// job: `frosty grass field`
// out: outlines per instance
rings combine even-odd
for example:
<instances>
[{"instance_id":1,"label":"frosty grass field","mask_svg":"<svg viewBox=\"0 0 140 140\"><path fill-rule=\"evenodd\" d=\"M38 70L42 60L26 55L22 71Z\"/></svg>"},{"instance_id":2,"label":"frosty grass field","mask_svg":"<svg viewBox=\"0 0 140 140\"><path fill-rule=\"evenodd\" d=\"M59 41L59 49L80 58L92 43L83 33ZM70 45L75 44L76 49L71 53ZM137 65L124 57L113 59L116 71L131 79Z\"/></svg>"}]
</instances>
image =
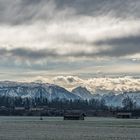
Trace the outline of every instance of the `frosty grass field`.
<instances>
[{"instance_id":1,"label":"frosty grass field","mask_svg":"<svg viewBox=\"0 0 140 140\"><path fill-rule=\"evenodd\" d=\"M105 118L87 118L83 121L64 121L62 117L44 117L42 121L37 117L0 117L0 140L140 140L140 120L138 119L127 119Z\"/></svg>"}]
</instances>

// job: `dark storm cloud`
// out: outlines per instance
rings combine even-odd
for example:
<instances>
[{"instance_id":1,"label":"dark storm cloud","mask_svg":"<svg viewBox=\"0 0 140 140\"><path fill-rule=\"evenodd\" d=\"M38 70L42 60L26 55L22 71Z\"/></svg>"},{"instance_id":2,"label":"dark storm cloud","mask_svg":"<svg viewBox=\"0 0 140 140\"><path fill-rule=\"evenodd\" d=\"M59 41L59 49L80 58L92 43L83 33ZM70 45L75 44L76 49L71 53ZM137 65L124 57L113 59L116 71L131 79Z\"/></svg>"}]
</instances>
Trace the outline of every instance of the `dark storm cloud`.
<instances>
[{"instance_id":1,"label":"dark storm cloud","mask_svg":"<svg viewBox=\"0 0 140 140\"><path fill-rule=\"evenodd\" d=\"M25 24L33 22L40 20L42 20L46 22L57 19L58 19L62 18L58 16L59 12L60 12L67 9L69 10L64 14L66 14L65 18L69 18L74 17L78 15L85 15L94 17L104 15L104 16L108 15L113 16L116 18L139 18L140 16L140 1L138 0L115 0L65 0L18 0L14 1L8 0L0 0L0 23L3 24ZM74 13L69 12L70 8L73 12Z\"/></svg>"},{"instance_id":2,"label":"dark storm cloud","mask_svg":"<svg viewBox=\"0 0 140 140\"><path fill-rule=\"evenodd\" d=\"M36 1L38 0L20 0L14 1L8 0L2 1L4 0L0 0L0 13L1 11L0 18L0 23L4 24L8 24L17 25L29 23L36 20L36 17L38 20L38 14L40 14L39 16L41 19L44 13L45 15L45 10L42 14L41 11L44 4L44 2L40 0ZM43 18L45 18L44 16Z\"/></svg>"},{"instance_id":3,"label":"dark storm cloud","mask_svg":"<svg viewBox=\"0 0 140 140\"><path fill-rule=\"evenodd\" d=\"M48 49L42 50L34 50L23 48L17 48L10 50L2 48L0 48L0 56L3 57L3 56L6 57L17 57L21 59L37 60L40 59L48 57L55 57L56 55L53 50L46 50Z\"/></svg>"},{"instance_id":4,"label":"dark storm cloud","mask_svg":"<svg viewBox=\"0 0 140 140\"><path fill-rule=\"evenodd\" d=\"M34 25L35 22L41 20L45 22L46 28L50 25L50 30L57 30L53 32L56 34L52 36L47 32L49 29L45 30L42 26L43 31L41 30L37 30L37 34L33 34L33 38L36 37L33 41L38 39L42 41L43 36L46 42L52 41L56 47L59 43L59 46L64 46L64 53L60 53L57 49L51 50L52 44L46 48L42 50L38 49L38 50L31 49L27 49L23 46L22 48L14 48L10 50L1 48L0 51L1 56L5 56L16 57L35 60L44 58L53 57L70 57L81 58L79 57L91 58L103 56L108 57L113 57L131 55L135 54L140 52L139 46L140 42L140 36L130 36L130 32L129 36L122 34L128 37L113 38L113 35L115 35L115 32L119 32L121 31L110 27L109 25L108 30L112 30L110 39L106 40L100 40L100 36L96 39L100 41L92 40L88 42L88 34L90 30L98 28L94 25L90 27L89 25L96 24L96 17L101 16L103 24L99 22L103 27L108 25L108 21L104 21L103 16L111 16L114 18L108 18L114 21L113 26L114 24L117 26L116 20L112 19L123 18L117 21L126 21L129 25L129 20L125 20L125 18L132 18L135 23L135 19L140 17L140 1L138 0L105 0L12 0L0 0L0 24L9 24L14 29L19 29L11 25L15 25L28 24ZM82 20L76 16L90 16L90 19L86 19L85 24L86 26L81 25L81 24L85 18L81 18ZM28 26L25 26L22 30L18 30L24 34L19 39L23 38L23 40L26 36L23 31L27 29ZM70 44L74 48L70 49L73 51L66 51L65 46ZM8 36L8 32L3 34L6 34L8 39L3 41L6 45L9 40ZM75 31L72 27L73 25L77 27L79 30ZM70 18L74 18L67 23L68 24L64 23ZM55 27L51 27L52 23L53 23L59 26ZM123 29L125 25L129 26L125 24L120 24L121 28ZM85 46L85 50L79 48L81 45ZM78 52L72 45L79 47ZM108 49L102 49L103 47L105 48L106 45L110 47ZM61 34L60 31L68 32L68 33ZM99 51L95 52L92 48L95 48ZM80 32L85 35L83 36L79 36ZM92 51L87 50L86 47L91 48L91 50ZM125 29L127 30L133 28L134 24L132 27ZM27 33L29 35L31 31L30 29ZM76 25L76 21L80 20ZM58 25L57 21L61 21ZM69 31L66 27L70 27ZM100 30L104 32L104 28ZM16 43L20 40L16 39ZM94 16L95 21L92 20ZM40 33L46 34L44 36ZM47 22L52 22L48 24ZM88 29L86 30L81 30L83 29ZM70 33L68 31L74 32ZM40 34L39 38L37 36ZM49 37L50 39L45 39ZM34 27L32 30L35 30ZM14 46L18 46L17 44ZM120 27L117 28L120 29Z\"/></svg>"},{"instance_id":5,"label":"dark storm cloud","mask_svg":"<svg viewBox=\"0 0 140 140\"><path fill-rule=\"evenodd\" d=\"M139 11L140 1L138 0L119 0L86 0L75 0L69 1L71 0L65 1L67 0L55 0L55 2L57 5L57 7L62 8L69 7L73 8L76 12L76 14L85 15L95 16L99 16L104 15L111 14L116 17L128 18L129 16L136 17L140 17Z\"/></svg>"},{"instance_id":6,"label":"dark storm cloud","mask_svg":"<svg viewBox=\"0 0 140 140\"><path fill-rule=\"evenodd\" d=\"M95 51L87 52L82 50L76 51L78 52L73 51L71 52L67 52L67 51L64 53L63 54L59 53L59 50L46 49L38 50L29 49L23 48L17 48L10 50L2 48L0 50L0 57L3 57L8 58L6 57L13 58L18 58L18 60L27 60L36 61L42 59L51 58L56 59L63 58L67 58L71 57L75 58L88 57L86 58L93 57L97 57L97 55L93 52Z\"/></svg>"},{"instance_id":7,"label":"dark storm cloud","mask_svg":"<svg viewBox=\"0 0 140 140\"><path fill-rule=\"evenodd\" d=\"M54 50L50 49L34 50L33 49L19 48L11 49L11 50L3 48L0 48L0 57L6 57L4 58L9 57L14 58L14 57L19 59L19 60L21 59L30 60L34 61L47 58L51 57L52 58L58 58L75 57L88 56L88 57L93 53L88 53L81 51L75 53L73 52L69 53L71 52L60 54L59 51Z\"/></svg>"},{"instance_id":8,"label":"dark storm cloud","mask_svg":"<svg viewBox=\"0 0 140 140\"><path fill-rule=\"evenodd\" d=\"M105 57L120 57L129 56L140 53L140 35L136 36L130 36L124 37L112 38L105 40L96 41L94 44L94 42L88 43L90 42L86 42L88 46L90 43L91 47L91 51L82 50L81 51L80 46L78 51L72 50L74 51L66 51L62 53L60 53L59 49L53 49L47 48L35 50L36 49L28 49L24 47L22 48L15 48L10 50L5 48L1 48L0 51L0 56L5 57L16 57L19 59L25 59L34 61L42 59L51 58L66 58L70 57L79 58L83 57L86 58ZM95 45L97 49L98 47L98 52L95 52L94 49L92 51L92 47ZM106 46L108 47L105 47Z\"/></svg>"},{"instance_id":9,"label":"dark storm cloud","mask_svg":"<svg viewBox=\"0 0 140 140\"><path fill-rule=\"evenodd\" d=\"M110 46L110 49L109 49L102 51L101 51L98 53L96 54L99 55L103 56L118 57L132 55L140 53L140 35L136 36L129 36L125 37L113 38L105 40L97 41L95 44L100 47L101 46L106 46L104 45Z\"/></svg>"},{"instance_id":10,"label":"dark storm cloud","mask_svg":"<svg viewBox=\"0 0 140 140\"><path fill-rule=\"evenodd\" d=\"M34 61L47 58L60 58L75 57L79 57L86 56L88 57L92 55L92 53L87 53L83 51L74 52L70 52L62 53L64 54L59 53L59 51L51 49L47 49L37 50L22 48L16 48L9 50L10 49L0 48L0 57L3 57L8 58L6 57L14 58L18 58L18 60L22 59Z\"/></svg>"}]
</instances>

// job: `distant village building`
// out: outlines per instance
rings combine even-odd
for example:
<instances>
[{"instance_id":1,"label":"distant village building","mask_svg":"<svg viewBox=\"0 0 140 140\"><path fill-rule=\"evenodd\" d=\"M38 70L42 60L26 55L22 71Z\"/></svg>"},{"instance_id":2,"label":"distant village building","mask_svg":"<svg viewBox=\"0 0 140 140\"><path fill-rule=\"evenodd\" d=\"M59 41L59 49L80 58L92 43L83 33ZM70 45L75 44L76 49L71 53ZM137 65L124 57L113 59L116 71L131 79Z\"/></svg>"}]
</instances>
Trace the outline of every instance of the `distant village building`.
<instances>
[{"instance_id":1,"label":"distant village building","mask_svg":"<svg viewBox=\"0 0 140 140\"><path fill-rule=\"evenodd\" d=\"M15 109L13 110L18 111L25 111L25 107L15 107Z\"/></svg>"},{"instance_id":2,"label":"distant village building","mask_svg":"<svg viewBox=\"0 0 140 140\"><path fill-rule=\"evenodd\" d=\"M128 112L127 113L125 112L120 112L118 113L117 113L116 117L119 118L132 118L132 113Z\"/></svg>"},{"instance_id":3,"label":"distant village building","mask_svg":"<svg viewBox=\"0 0 140 140\"><path fill-rule=\"evenodd\" d=\"M85 114L83 113L71 113L67 114L64 114L64 120L84 120Z\"/></svg>"},{"instance_id":4,"label":"distant village building","mask_svg":"<svg viewBox=\"0 0 140 140\"><path fill-rule=\"evenodd\" d=\"M36 108L30 108L30 111L43 111L44 109L45 108L38 107Z\"/></svg>"},{"instance_id":5,"label":"distant village building","mask_svg":"<svg viewBox=\"0 0 140 140\"><path fill-rule=\"evenodd\" d=\"M0 109L0 111L8 111L8 108L4 106L1 106Z\"/></svg>"}]
</instances>

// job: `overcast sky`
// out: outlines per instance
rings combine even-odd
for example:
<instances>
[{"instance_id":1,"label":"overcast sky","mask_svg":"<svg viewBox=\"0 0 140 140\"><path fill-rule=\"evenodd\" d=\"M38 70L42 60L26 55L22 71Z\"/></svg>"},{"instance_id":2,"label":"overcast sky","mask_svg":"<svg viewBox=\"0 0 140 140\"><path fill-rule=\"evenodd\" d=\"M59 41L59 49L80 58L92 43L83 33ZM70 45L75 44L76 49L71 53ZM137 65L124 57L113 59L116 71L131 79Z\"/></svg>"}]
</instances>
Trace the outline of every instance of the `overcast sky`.
<instances>
[{"instance_id":1,"label":"overcast sky","mask_svg":"<svg viewBox=\"0 0 140 140\"><path fill-rule=\"evenodd\" d=\"M0 80L16 80L29 79L37 77L48 77L64 75L73 75L85 77L90 77L100 75L113 75L118 74L133 75L140 74L140 0L0 0Z\"/></svg>"}]
</instances>

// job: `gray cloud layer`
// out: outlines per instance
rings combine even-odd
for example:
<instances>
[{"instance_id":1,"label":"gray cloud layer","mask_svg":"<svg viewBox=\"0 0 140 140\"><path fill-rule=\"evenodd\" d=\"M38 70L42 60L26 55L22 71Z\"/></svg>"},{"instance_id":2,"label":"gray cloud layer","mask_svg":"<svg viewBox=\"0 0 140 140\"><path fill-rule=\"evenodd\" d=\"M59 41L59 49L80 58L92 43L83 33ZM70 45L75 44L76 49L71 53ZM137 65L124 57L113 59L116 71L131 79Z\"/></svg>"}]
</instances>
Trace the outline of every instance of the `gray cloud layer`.
<instances>
[{"instance_id":1,"label":"gray cloud layer","mask_svg":"<svg viewBox=\"0 0 140 140\"><path fill-rule=\"evenodd\" d=\"M67 10L64 14L64 18L69 18L78 15L85 15L94 17L99 16L104 16L108 15L119 18L139 18L140 16L140 4L139 0L116 0L118 1L112 0L71 0L22 0L18 0L14 1L8 0L0 0L0 23L7 24L23 24L33 22L38 20L49 21L55 18L57 18L60 12ZM62 18L62 16L59 17L60 18Z\"/></svg>"},{"instance_id":2,"label":"gray cloud layer","mask_svg":"<svg viewBox=\"0 0 140 140\"><path fill-rule=\"evenodd\" d=\"M9 50L5 48L6 49L2 48L1 47L0 52L1 57L15 57L20 58L24 60L24 59L27 60L25 59L33 60L42 59L48 57L55 57L56 55L56 53L51 50L34 50L23 48L17 48Z\"/></svg>"},{"instance_id":3,"label":"gray cloud layer","mask_svg":"<svg viewBox=\"0 0 140 140\"><path fill-rule=\"evenodd\" d=\"M10 50L6 48L0 48L0 55L3 57L19 57L19 58L32 60L45 59L50 58L48 57L55 58L71 57L78 58L85 57L90 58L101 57L120 57L132 55L140 53L140 45L139 47L140 41L140 36L128 36L130 37L126 37L114 38L105 40L101 40L94 43L95 42L85 42L88 46L90 43L91 47L91 51L87 51L81 50L79 49L76 53L75 51L60 53L59 50L55 49L41 49L37 50L35 49L19 48L10 49ZM96 45L99 47L99 52L95 52L94 49L92 51L92 46L93 46ZM104 45L108 46L107 49L102 49L102 48ZM74 41L77 45L77 40L76 42Z\"/></svg>"},{"instance_id":4,"label":"gray cloud layer","mask_svg":"<svg viewBox=\"0 0 140 140\"><path fill-rule=\"evenodd\" d=\"M137 54L140 53L140 35L136 36L129 36L117 38L113 38L105 40L98 41L97 40L96 45L101 46L107 45L110 46L110 49L103 51L99 52L97 55L105 56L116 57L131 55Z\"/></svg>"},{"instance_id":5,"label":"gray cloud layer","mask_svg":"<svg viewBox=\"0 0 140 140\"><path fill-rule=\"evenodd\" d=\"M0 68L5 66L8 69L17 67L23 69L24 65L37 69L46 70L50 69L65 72L66 70L66 64L70 65L67 69L73 72L76 71L84 71L91 72L98 70L99 69L91 69L99 65L107 67L113 63L107 57L117 59L118 66L106 68L106 72L109 70L115 69L115 73L117 67L122 66L122 60L128 56L128 60L132 58L132 56L137 54L139 60L140 56L140 18L140 0L0 0L0 59L1 57ZM91 61L97 64L90 63L87 67L87 65L85 65ZM107 60L109 60L106 65L103 64ZM99 58L103 63L98 62ZM133 71L130 67L129 72ZM137 65L137 71L140 69ZM124 65L128 62L125 60ZM105 71L103 67L101 71ZM126 71L125 67L122 71ZM84 63L80 63L81 60Z\"/></svg>"}]
</instances>

